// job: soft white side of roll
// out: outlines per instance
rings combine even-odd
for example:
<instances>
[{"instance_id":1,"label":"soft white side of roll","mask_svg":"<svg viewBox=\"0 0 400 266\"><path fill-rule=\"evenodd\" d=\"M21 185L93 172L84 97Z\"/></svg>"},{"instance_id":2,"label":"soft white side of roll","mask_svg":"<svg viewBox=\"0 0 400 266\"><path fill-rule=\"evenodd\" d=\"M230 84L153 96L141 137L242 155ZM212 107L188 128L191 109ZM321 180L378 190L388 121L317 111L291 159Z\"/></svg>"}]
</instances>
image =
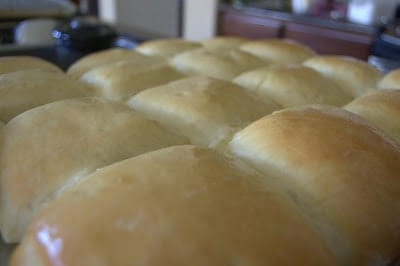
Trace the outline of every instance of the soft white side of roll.
<instances>
[{"instance_id":1,"label":"soft white side of roll","mask_svg":"<svg viewBox=\"0 0 400 266\"><path fill-rule=\"evenodd\" d=\"M352 57L344 56L323 55L314 57L304 62L304 65L313 68L341 86L348 94L353 96L354 98L359 96L371 89L376 88L378 81L382 78L383 74L371 65L364 61Z\"/></svg>"},{"instance_id":2,"label":"soft white side of roll","mask_svg":"<svg viewBox=\"0 0 400 266\"><path fill-rule=\"evenodd\" d=\"M186 52L178 55L171 59L171 65L175 67L179 71L184 73L193 75L197 74L225 80L231 80L242 72L261 67L266 65L266 63L254 56L236 49L231 49L218 51L214 50L208 50L203 48Z\"/></svg>"},{"instance_id":3,"label":"soft white side of roll","mask_svg":"<svg viewBox=\"0 0 400 266\"><path fill-rule=\"evenodd\" d=\"M164 85L146 90L138 94L129 100L128 104L134 109L144 113L151 118L156 120L172 130L189 138L192 143L205 146L216 147L225 143L230 139L233 133L255 120L280 108L280 106L270 100L269 103L263 103L248 93L242 88L229 82L206 77L193 77L180 80Z\"/></svg>"},{"instance_id":4,"label":"soft white side of roll","mask_svg":"<svg viewBox=\"0 0 400 266\"><path fill-rule=\"evenodd\" d=\"M20 241L32 219L41 208L58 195L76 183L79 179L103 166L149 151L178 144L187 144L186 139L171 134L157 123L132 110L123 104L112 103L96 98L82 98L55 102L32 109L18 116L9 122L2 130L2 149L0 155L0 193L1 197L0 206L0 229L6 242L15 242Z\"/></svg>"},{"instance_id":5,"label":"soft white side of roll","mask_svg":"<svg viewBox=\"0 0 400 266\"><path fill-rule=\"evenodd\" d=\"M191 265L195 266L248 265L256 266L277 265L287 266L291 265L326 266L337 265L333 256L304 217L290 202L266 182L266 180L237 162L225 158L213 151L192 146L177 146L148 153L104 168L89 176L49 205L34 222L29 233L15 253L11 265L16 266L84 265L89 266L110 265L175 266Z\"/></svg>"},{"instance_id":6,"label":"soft white side of roll","mask_svg":"<svg viewBox=\"0 0 400 266\"><path fill-rule=\"evenodd\" d=\"M400 181L400 145L386 137L384 133L358 116L339 108L318 106L278 111L255 122L236 134L230 144L232 152L269 176L275 176L278 182L315 224L331 248L340 259L343 265L388 265L399 255L400 237Z\"/></svg>"},{"instance_id":7,"label":"soft white side of roll","mask_svg":"<svg viewBox=\"0 0 400 266\"><path fill-rule=\"evenodd\" d=\"M85 84L72 78L64 73L54 71L41 68L18 71L1 75L0 76L0 119L3 121L9 121L17 115L34 107L59 100L70 98L75 98L89 96L93 95L93 91Z\"/></svg>"},{"instance_id":8,"label":"soft white side of roll","mask_svg":"<svg viewBox=\"0 0 400 266\"><path fill-rule=\"evenodd\" d=\"M263 68L243 73L234 79L234 83L238 84L257 94L262 99L265 97L272 99L284 107L290 107L299 106L307 104L327 104L337 106L342 106L351 101L352 97L346 94L342 88L332 81L310 68L299 65L288 65L286 66L279 66Z\"/></svg>"},{"instance_id":9,"label":"soft white side of roll","mask_svg":"<svg viewBox=\"0 0 400 266\"><path fill-rule=\"evenodd\" d=\"M357 98L353 101L344 107L347 110L357 114L361 116L369 121L373 124L380 128L388 135L398 142L400 143L400 90L392 90L386 89L384 90L372 92Z\"/></svg>"},{"instance_id":10,"label":"soft white side of roll","mask_svg":"<svg viewBox=\"0 0 400 266\"><path fill-rule=\"evenodd\" d=\"M185 76L167 65L151 65L139 64L136 62L121 61L96 68L85 73L81 78L81 80L92 86L97 96L105 98L114 101L125 101L137 93L145 89L160 85L171 81L183 78Z\"/></svg>"}]
</instances>

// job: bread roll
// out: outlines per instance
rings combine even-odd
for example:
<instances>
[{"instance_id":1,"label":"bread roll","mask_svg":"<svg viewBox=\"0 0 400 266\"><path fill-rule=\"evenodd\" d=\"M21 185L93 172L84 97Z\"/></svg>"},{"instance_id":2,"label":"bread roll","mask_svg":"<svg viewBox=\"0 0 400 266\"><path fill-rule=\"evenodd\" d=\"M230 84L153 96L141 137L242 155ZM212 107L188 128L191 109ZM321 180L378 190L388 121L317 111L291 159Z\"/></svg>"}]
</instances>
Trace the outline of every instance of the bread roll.
<instances>
[{"instance_id":1,"label":"bread roll","mask_svg":"<svg viewBox=\"0 0 400 266\"><path fill-rule=\"evenodd\" d=\"M191 50L201 47L201 44L197 42L180 39L157 39L159 40L148 41L141 44L136 48L136 51L142 54L161 57L166 58L170 58L180 53Z\"/></svg>"},{"instance_id":2,"label":"bread roll","mask_svg":"<svg viewBox=\"0 0 400 266\"><path fill-rule=\"evenodd\" d=\"M357 114L363 117L369 121L373 124L385 131L385 133L400 143L400 90L386 90L382 91L378 91L369 93L356 99L352 102L345 106L345 109L352 112Z\"/></svg>"},{"instance_id":3,"label":"bread roll","mask_svg":"<svg viewBox=\"0 0 400 266\"><path fill-rule=\"evenodd\" d=\"M262 266L269 265L337 265L334 258L300 212L285 198L275 191L259 176L236 162L229 160L210 150L191 146L178 146L160 150L120 162L100 170L86 178L49 205L34 222L29 233L17 250L11 262L11 266L34 265L114 265L173 266L193 265L197 266L244 265Z\"/></svg>"},{"instance_id":4,"label":"bread roll","mask_svg":"<svg viewBox=\"0 0 400 266\"><path fill-rule=\"evenodd\" d=\"M178 55L171 59L171 64L178 70L187 74L197 74L209 76L215 78L226 80L231 80L240 73L266 65L266 63L259 59L247 53L234 49L223 50L219 51L202 48L186 52Z\"/></svg>"},{"instance_id":5,"label":"bread roll","mask_svg":"<svg viewBox=\"0 0 400 266\"><path fill-rule=\"evenodd\" d=\"M217 36L219 37L215 37L208 39L207 39L201 42L204 47L208 50L215 50L217 51L231 49L236 49L240 47L243 44L250 41L249 39L241 37L231 36Z\"/></svg>"},{"instance_id":6,"label":"bread roll","mask_svg":"<svg viewBox=\"0 0 400 266\"><path fill-rule=\"evenodd\" d=\"M84 98L59 101L32 109L11 120L3 129L2 150L0 155L1 183L0 221L1 231L6 242L15 242L20 240L31 220L41 208L65 190L74 185L79 179L100 167L149 151L172 145L187 143L185 139L171 134L155 122L147 119L122 104L112 103L96 98Z\"/></svg>"},{"instance_id":7,"label":"bread roll","mask_svg":"<svg viewBox=\"0 0 400 266\"><path fill-rule=\"evenodd\" d=\"M342 106L351 101L351 96L347 95L342 88L332 81L310 68L299 65L292 65L290 66L283 66L263 68L243 73L233 80L234 82L250 90L259 95L261 99L266 97L272 99L284 107L291 107L314 103L317 104L326 104L338 106Z\"/></svg>"},{"instance_id":8,"label":"bread roll","mask_svg":"<svg viewBox=\"0 0 400 266\"><path fill-rule=\"evenodd\" d=\"M83 57L70 66L67 73L76 78L78 78L88 71L96 67L107 65L120 61L127 61L136 63L138 65L158 65L163 64L166 62L161 58L145 56L135 51L126 49L116 48L109 49L87 55L88 56Z\"/></svg>"},{"instance_id":9,"label":"bread roll","mask_svg":"<svg viewBox=\"0 0 400 266\"><path fill-rule=\"evenodd\" d=\"M241 88L229 82L205 77L193 77L180 80L164 85L146 90L133 97L128 103L133 108L148 115L149 117L158 121L172 130L187 137L195 144L216 147L226 142L232 135L236 131L253 121L281 107L271 101L268 103L263 104L247 93Z\"/></svg>"},{"instance_id":10,"label":"bread roll","mask_svg":"<svg viewBox=\"0 0 400 266\"><path fill-rule=\"evenodd\" d=\"M386 136L379 130L371 126L362 119L352 113L333 107L303 107L303 108L284 110L262 118L236 134L230 144L232 152L269 176L275 176L296 202L315 224L331 248L340 259L343 265L387 265L399 255L400 239L400 184L399 180L400 166L400 146Z\"/></svg>"},{"instance_id":11,"label":"bread roll","mask_svg":"<svg viewBox=\"0 0 400 266\"><path fill-rule=\"evenodd\" d=\"M269 63L278 64L290 64L301 63L307 59L315 55L315 52L309 48L303 45L292 40L286 39L272 39L256 40L245 43L239 47L240 49L264 60Z\"/></svg>"},{"instance_id":12,"label":"bread roll","mask_svg":"<svg viewBox=\"0 0 400 266\"><path fill-rule=\"evenodd\" d=\"M61 72L39 68L19 71L0 75L0 119L3 121L8 121L23 112L37 106L59 100L69 98L74 98L88 96L92 95L93 93L88 86L81 82L73 79L65 74Z\"/></svg>"},{"instance_id":13,"label":"bread roll","mask_svg":"<svg viewBox=\"0 0 400 266\"><path fill-rule=\"evenodd\" d=\"M368 63L355 58L344 56L339 56L325 55L323 56L316 56L304 62L304 65L312 68L336 82L350 95L357 97L371 89L376 88L378 81L382 78L382 73Z\"/></svg>"},{"instance_id":14,"label":"bread roll","mask_svg":"<svg viewBox=\"0 0 400 266\"><path fill-rule=\"evenodd\" d=\"M397 69L393 70L387 74L379 81L378 86L379 89L400 89L400 69Z\"/></svg>"},{"instance_id":15,"label":"bread roll","mask_svg":"<svg viewBox=\"0 0 400 266\"><path fill-rule=\"evenodd\" d=\"M167 65L151 65L139 64L135 62L121 61L119 62L113 63L93 69L85 73L81 78L81 80L92 86L96 93L96 95L113 101L125 101L140 91L152 87L163 84L167 82L182 78L185 76Z\"/></svg>"},{"instance_id":16,"label":"bread roll","mask_svg":"<svg viewBox=\"0 0 400 266\"><path fill-rule=\"evenodd\" d=\"M55 65L47 61L37 57L25 56L3 56L1 57L0 58L0 74L3 74L21 70L33 69L40 68L44 69L58 72L62 72L62 70Z\"/></svg>"}]
</instances>

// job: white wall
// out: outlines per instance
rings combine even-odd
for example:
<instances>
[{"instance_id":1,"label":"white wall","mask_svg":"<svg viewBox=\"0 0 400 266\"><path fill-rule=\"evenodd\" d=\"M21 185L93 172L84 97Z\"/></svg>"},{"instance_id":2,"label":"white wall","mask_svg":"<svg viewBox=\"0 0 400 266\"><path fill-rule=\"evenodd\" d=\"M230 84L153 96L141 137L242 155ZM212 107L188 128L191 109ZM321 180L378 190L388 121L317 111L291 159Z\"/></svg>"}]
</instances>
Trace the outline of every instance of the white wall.
<instances>
[{"instance_id":1,"label":"white wall","mask_svg":"<svg viewBox=\"0 0 400 266\"><path fill-rule=\"evenodd\" d=\"M137 29L141 32L148 32L150 36L167 37L176 37L179 33L179 0L99 0L99 15L101 19L111 23L117 23ZM215 34L216 28L217 6L218 0L184 0L183 3L182 33L184 38L194 40L199 40L209 38Z\"/></svg>"},{"instance_id":2,"label":"white wall","mask_svg":"<svg viewBox=\"0 0 400 266\"><path fill-rule=\"evenodd\" d=\"M183 36L185 39L196 40L200 40L209 38L215 35L216 31L217 16L217 12L218 0L186 0L184 6L183 31Z\"/></svg>"}]
</instances>

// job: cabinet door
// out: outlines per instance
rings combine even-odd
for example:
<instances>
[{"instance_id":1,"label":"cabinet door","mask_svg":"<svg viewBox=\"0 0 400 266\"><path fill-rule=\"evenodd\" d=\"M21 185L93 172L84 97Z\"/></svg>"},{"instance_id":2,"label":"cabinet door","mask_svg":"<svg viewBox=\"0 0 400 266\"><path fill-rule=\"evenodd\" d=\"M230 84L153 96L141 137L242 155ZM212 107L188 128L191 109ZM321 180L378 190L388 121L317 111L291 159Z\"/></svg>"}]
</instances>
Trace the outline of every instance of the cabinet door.
<instances>
[{"instance_id":1,"label":"cabinet door","mask_svg":"<svg viewBox=\"0 0 400 266\"><path fill-rule=\"evenodd\" d=\"M250 38L266 38L281 37L282 34L283 24L281 21L273 19L263 17L259 16L251 16L237 11L231 10L223 11L219 12L218 31L218 35L227 35L240 36Z\"/></svg>"},{"instance_id":2,"label":"cabinet door","mask_svg":"<svg viewBox=\"0 0 400 266\"><path fill-rule=\"evenodd\" d=\"M309 25L294 23L286 23L285 33L285 37L296 40L310 47L320 54L330 54L347 55L366 60L371 52L372 44L374 40L374 34L367 34L357 33L339 30L330 29Z\"/></svg>"}]
</instances>

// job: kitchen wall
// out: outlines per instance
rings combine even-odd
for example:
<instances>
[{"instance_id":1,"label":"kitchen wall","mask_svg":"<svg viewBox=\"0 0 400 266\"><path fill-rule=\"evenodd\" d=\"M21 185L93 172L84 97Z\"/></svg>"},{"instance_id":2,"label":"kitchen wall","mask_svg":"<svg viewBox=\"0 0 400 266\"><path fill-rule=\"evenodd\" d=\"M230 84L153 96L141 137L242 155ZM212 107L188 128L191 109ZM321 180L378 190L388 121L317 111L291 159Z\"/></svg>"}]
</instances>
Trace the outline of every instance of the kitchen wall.
<instances>
[{"instance_id":1,"label":"kitchen wall","mask_svg":"<svg viewBox=\"0 0 400 266\"><path fill-rule=\"evenodd\" d=\"M208 38L215 34L216 24L216 13L218 0L148 0L144 1L140 0L99 0L99 15L103 20L128 26L141 32L148 33L149 36L156 37L174 37L181 36L187 39L198 40Z\"/></svg>"}]
</instances>

